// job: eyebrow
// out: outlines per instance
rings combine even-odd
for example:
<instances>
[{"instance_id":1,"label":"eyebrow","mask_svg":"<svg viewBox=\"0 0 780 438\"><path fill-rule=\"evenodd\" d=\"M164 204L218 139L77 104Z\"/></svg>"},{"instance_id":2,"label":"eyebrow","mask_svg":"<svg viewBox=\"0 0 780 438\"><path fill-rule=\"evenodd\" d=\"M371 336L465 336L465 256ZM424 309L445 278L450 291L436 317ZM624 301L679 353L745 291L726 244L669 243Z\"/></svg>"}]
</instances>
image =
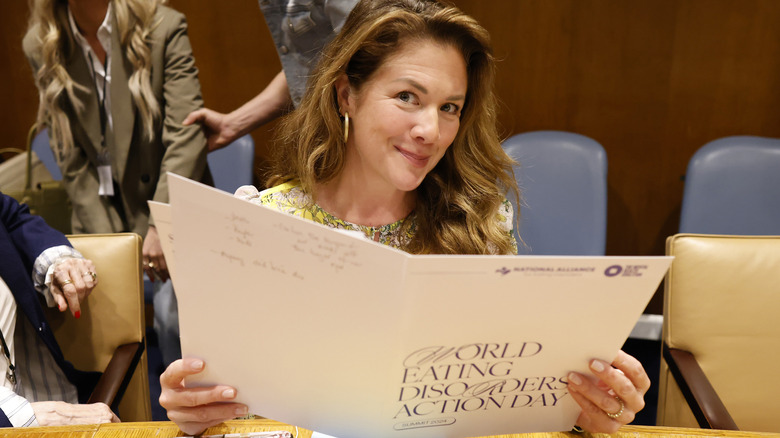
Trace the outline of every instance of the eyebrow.
<instances>
[{"instance_id":1,"label":"eyebrow","mask_svg":"<svg viewBox=\"0 0 780 438\"><path fill-rule=\"evenodd\" d=\"M418 89L422 93L427 95L429 92L427 88L420 84L416 81L410 78L402 77L403 78L396 79L395 82L405 82ZM461 100L465 101L465 95L454 95L449 97L445 100L452 101L461 101Z\"/></svg>"}]
</instances>

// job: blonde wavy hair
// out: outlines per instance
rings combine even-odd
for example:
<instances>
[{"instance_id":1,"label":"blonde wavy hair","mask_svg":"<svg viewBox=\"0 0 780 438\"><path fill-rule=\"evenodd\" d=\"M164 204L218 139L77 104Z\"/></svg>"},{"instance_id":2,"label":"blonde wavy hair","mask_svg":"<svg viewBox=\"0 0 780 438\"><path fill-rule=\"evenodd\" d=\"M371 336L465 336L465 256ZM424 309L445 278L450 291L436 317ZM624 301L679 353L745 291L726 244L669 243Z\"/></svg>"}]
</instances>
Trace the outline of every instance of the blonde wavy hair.
<instances>
[{"instance_id":1,"label":"blonde wavy hair","mask_svg":"<svg viewBox=\"0 0 780 438\"><path fill-rule=\"evenodd\" d=\"M488 32L473 19L452 6L436 0L363 0L355 6L341 31L325 49L300 107L281 122L272 173L267 183L271 186L294 179L300 180L303 190L313 195L315 184L329 181L340 173L344 167L346 152L335 87L338 78L346 74L352 87L358 91L377 69L406 42L433 41L453 46L462 53L467 66L467 94L456 138L441 160L417 189L415 236L405 249L412 253L466 254L513 253L511 237L499 224L497 213L508 192L518 196L511 160L501 147L496 118L496 99L493 92L495 65Z\"/></svg>"},{"instance_id":2,"label":"blonde wavy hair","mask_svg":"<svg viewBox=\"0 0 780 438\"><path fill-rule=\"evenodd\" d=\"M67 0L30 0L31 16L25 38L32 38L38 50L34 57L39 64L35 79L39 94L38 126L49 126L53 149L61 153L74 146L68 117L63 110L65 96L77 110L83 106L74 93L76 85L65 67L66 58L74 55L78 48L75 42L68 37ZM155 136L155 121L159 120L161 113L160 106L152 91L150 78L151 68L151 52L148 42L148 38L156 24L154 18L157 8L167 0L109 0L117 26L113 31L118 32L122 53L134 68L128 80L128 87L133 101L138 111L146 137L150 140Z\"/></svg>"}]
</instances>

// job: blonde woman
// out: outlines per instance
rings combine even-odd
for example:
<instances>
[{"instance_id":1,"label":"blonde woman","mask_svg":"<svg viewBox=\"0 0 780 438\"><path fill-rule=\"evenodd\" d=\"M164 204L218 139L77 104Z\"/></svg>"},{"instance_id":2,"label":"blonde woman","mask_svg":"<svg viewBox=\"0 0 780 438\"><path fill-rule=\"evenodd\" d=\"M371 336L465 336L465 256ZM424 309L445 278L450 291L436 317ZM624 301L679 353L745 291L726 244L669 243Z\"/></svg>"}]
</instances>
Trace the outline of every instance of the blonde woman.
<instances>
[{"instance_id":1,"label":"blonde woman","mask_svg":"<svg viewBox=\"0 0 780 438\"><path fill-rule=\"evenodd\" d=\"M202 107L200 88L183 15L162 5L160 0L32 0L30 23L22 46L32 66L39 93L38 123L49 128L50 143L63 176L63 180L73 206L73 232L78 233L105 233L131 231L144 236L143 254L145 271L152 279L167 280L168 272L155 227L150 224L148 200L168 202L166 170L197 180L210 180L206 163L206 141L199 126L183 126L181 122L189 112Z\"/></svg>"},{"instance_id":2,"label":"blonde woman","mask_svg":"<svg viewBox=\"0 0 780 438\"><path fill-rule=\"evenodd\" d=\"M510 254L517 251L512 236L512 211L505 197L515 191L510 160L502 150L496 130L495 101L492 93L494 63L487 32L472 18L438 0L361 0L354 8L341 32L326 49L300 106L281 126L282 147L278 147L277 168L268 185L278 184L262 193L248 186L238 190L236 196L337 228L356 230L377 241L415 253L474 254ZM611 363L600 360L590 361L593 380L575 372L568 375L568 391L583 409L577 424L592 432L614 432L644 406L643 396L649 387L649 378L638 361L622 352ZM161 377L161 404L183 431L192 435L220 422L247 413L247 405L233 402L239 389L224 385L188 389L185 377L202 372L206 364L200 359L186 358L170 365Z\"/></svg>"}]
</instances>

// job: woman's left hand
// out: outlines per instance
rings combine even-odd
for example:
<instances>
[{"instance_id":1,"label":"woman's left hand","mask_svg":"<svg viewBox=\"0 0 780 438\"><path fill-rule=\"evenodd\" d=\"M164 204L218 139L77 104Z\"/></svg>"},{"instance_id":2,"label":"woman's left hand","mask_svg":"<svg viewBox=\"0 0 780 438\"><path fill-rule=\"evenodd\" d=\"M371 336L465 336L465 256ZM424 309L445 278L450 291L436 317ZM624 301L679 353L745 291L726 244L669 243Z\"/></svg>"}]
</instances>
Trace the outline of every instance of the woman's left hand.
<instances>
[{"instance_id":1,"label":"woman's left hand","mask_svg":"<svg viewBox=\"0 0 780 438\"><path fill-rule=\"evenodd\" d=\"M153 282L157 277L163 282L168 281L169 275L167 265L163 252L159 236L155 226L149 226L147 233L144 239L142 251L143 257L143 269L148 276Z\"/></svg>"},{"instance_id":2,"label":"woman's left hand","mask_svg":"<svg viewBox=\"0 0 780 438\"><path fill-rule=\"evenodd\" d=\"M69 308L71 312L78 319L81 314L80 303L85 300L97 284L97 275L95 267L91 260L80 258L67 258L57 262L54 266L52 279L49 289L61 313Z\"/></svg>"},{"instance_id":3,"label":"woman's left hand","mask_svg":"<svg viewBox=\"0 0 780 438\"><path fill-rule=\"evenodd\" d=\"M590 432L603 433L614 433L622 426L634 420L635 414L645 406L644 395L650 387L650 380L639 361L621 350L617 357L611 364L595 359L590 362L591 372L597 377L596 381L574 372L568 374L568 389L570 394L581 407L582 411L575 424Z\"/></svg>"}]
</instances>

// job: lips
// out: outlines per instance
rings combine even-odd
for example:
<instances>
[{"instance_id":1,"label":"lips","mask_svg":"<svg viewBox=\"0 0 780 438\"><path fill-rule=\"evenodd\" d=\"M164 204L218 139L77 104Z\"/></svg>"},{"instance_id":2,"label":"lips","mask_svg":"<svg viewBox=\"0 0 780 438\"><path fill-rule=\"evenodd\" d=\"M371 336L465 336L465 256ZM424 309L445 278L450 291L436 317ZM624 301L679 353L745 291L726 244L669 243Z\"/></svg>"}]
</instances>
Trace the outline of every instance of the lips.
<instances>
[{"instance_id":1,"label":"lips","mask_svg":"<svg viewBox=\"0 0 780 438\"><path fill-rule=\"evenodd\" d=\"M422 168L426 166L431 156L423 155L418 155L406 150L396 146L396 150L408 160L413 166Z\"/></svg>"}]
</instances>

